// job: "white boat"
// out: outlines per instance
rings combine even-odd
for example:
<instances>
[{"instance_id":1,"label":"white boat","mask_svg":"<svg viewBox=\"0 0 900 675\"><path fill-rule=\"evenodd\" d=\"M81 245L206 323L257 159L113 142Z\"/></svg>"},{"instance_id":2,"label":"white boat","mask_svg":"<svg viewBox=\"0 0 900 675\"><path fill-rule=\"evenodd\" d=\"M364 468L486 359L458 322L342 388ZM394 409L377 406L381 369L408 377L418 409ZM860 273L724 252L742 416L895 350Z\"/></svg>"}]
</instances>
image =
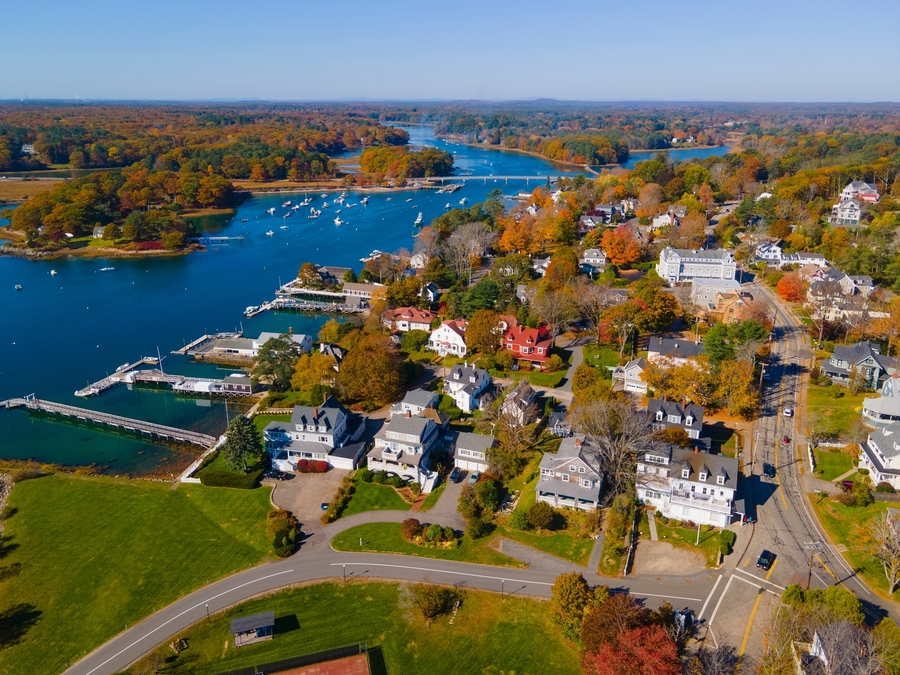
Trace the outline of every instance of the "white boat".
<instances>
[{"instance_id":1,"label":"white boat","mask_svg":"<svg viewBox=\"0 0 900 675\"><path fill-rule=\"evenodd\" d=\"M345 208L349 209L354 208L357 206L358 206L358 204L352 203L351 204L347 204Z\"/></svg>"},{"instance_id":2,"label":"white boat","mask_svg":"<svg viewBox=\"0 0 900 675\"><path fill-rule=\"evenodd\" d=\"M99 271L104 272L114 271L115 269L115 267L104 267L99 269Z\"/></svg>"},{"instance_id":3,"label":"white boat","mask_svg":"<svg viewBox=\"0 0 900 675\"><path fill-rule=\"evenodd\" d=\"M361 204L365 205L369 205L368 204L370 197L368 196L366 196L361 199Z\"/></svg>"},{"instance_id":4,"label":"white boat","mask_svg":"<svg viewBox=\"0 0 900 675\"><path fill-rule=\"evenodd\" d=\"M300 204L300 206L305 208L311 204L311 200L309 198L305 198Z\"/></svg>"},{"instance_id":5,"label":"white boat","mask_svg":"<svg viewBox=\"0 0 900 675\"><path fill-rule=\"evenodd\" d=\"M267 209L266 212L271 215L274 215L275 211L275 208L274 207Z\"/></svg>"},{"instance_id":6,"label":"white boat","mask_svg":"<svg viewBox=\"0 0 900 675\"><path fill-rule=\"evenodd\" d=\"M131 365L128 363L126 363L116 368L116 372L121 372L129 367Z\"/></svg>"},{"instance_id":7,"label":"white boat","mask_svg":"<svg viewBox=\"0 0 900 675\"><path fill-rule=\"evenodd\" d=\"M345 220L344 222L339 216L334 219L334 223L336 226L340 226L344 224Z\"/></svg>"},{"instance_id":8,"label":"white boat","mask_svg":"<svg viewBox=\"0 0 900 675\"><path fill-rule=\"evenodd\" d=\"M270 230L266 232L267 237L268 236L274 236L274 231Z\"/></svg>"},{"instance_id":9,"label":"white boat","mask_svg":"<svg viewBox=\"0 0 900 675\"><path fill-rule=\"evenodd\" d=\"M324 199L327 198L327 193L323 193L319 196Z\"/></svg>"},{"instance_id":10,"label":"white boat","mask_svg":"<svg viewBox=\"0 0 900 675\"><path fill-rule=\"evenodd\" d=\"M285 201L282 206L283 208L287 208L291 206L292 203L291 200L287 200L289 201Z\"/></svg>"},{"instance_id":11,"label":"white boat","mask_svg":"<svg viewBox=\"0 0 900 675\"><path fill-rule=\"evenodd\" d=\"M57 274L58 273L54 270L51 270L50 273L51 276L56 276Z\"/></svg>"},{"instance_id":12,"label":"white boat","mask_svg":"<svg viewBox=\"0 0 900 675\"><path fill-rule=\"evenodd\" d=\"M258 311L259 307L257 306L248 306L245 310L244 314L247 316L254 313L254 312Z\"/></svg>"},{"instance_id":13,"label":"white boat","mask_svg":"<svg viewBox=\"0 0 900 675\"><path fill-rule=\"evenodd\" d=\"M299 210L301 206L300 204L297 204L291 207L292 212L293 211Z\"/></svg>"},{"instance_id":14,"label":"white boat","mask_svg":"<svg viewBox=\"0 0 900 675\"><path fill-rule=\"evenodd\" d=\"M445 205L445 209L449 209L448 210L452 208L450 203L446 203Z\"/></svg>"},{"instance_id":15,"label":"white boat","mask_svg":"<svg viewBox=\"0 0 900 675\"><path fill-rule=\"evenodd\" d=\"M338 209L334 212L337 214L341 213L342 209Z\"/></svg>"},{"instance_id":16,"label":"white boat","mask_svg":"<svg viewBox=\"0 0 900 675\"><path fill-rule=\"evenodd\" d=\"M371 260L379 258L383 254L380 250L376 249L370 253L368 257L361 258L359 261L365 263Z\"/></svg>"},{"instance_id":17,"label":"white boat","mask_svg":"<svg viewBox=\"0 0 900 675\"><path fill-rule=\"evenodd\" d=\"M241 222L243 223L248 222L248 219L242 219Z\"/></svg>"},{"instance_id":18,"label":"white boat","mask_svg":"<svg viewBox=\"0 0 900 675\"><path fill-rule=\"evenodd\" d=\"M22 285L18 284L15 285L15 290L18 291L22 290Z\"/></svg>"},{"instance_id":19,"label":"white boat","mask_svg":"<svg viewBox=\"0 0 900 675\"><path fill-rule=\"evenodd\" d=\"M324 209L326 209L330 207L329 203L326 201L327 202L323 202L322 207Z\"/></svg>"},{"instance_id":20,"label":"white boat","mask_svg":"<svg viewBox=\"0 0 900 675\"><path fill-rule=\"evenodd\" d=\"M460 205L464 205L468 203L469 200L468 199L464 197L465 198L460 199L459 203Z\"/></svg>"},{"instance_id":21,"label":"white boat","mask_svg":"<svg viewBox=\"0 0 900 675\"><path fill-rule=\"evenodd\" d=\"M392 197L389 197L385 200L388 201L392 201Z\"/></svg>"},{"instance_id":22,"label":"white boat","mask_svg":"<svg viewBox=\"0 0 900 675\"><path fill-rule=\"evenodd\" d=\"M288 228L288 226L284 225L280 227L280 229L285 230L289 229Z\"/></svg>"},{"instance_id":23,"label":"white boat","mask_svg":"<svg viewBox=\"0 0 900 675\"><path fill-rule=\"evenodd\" d=\"M292 215L292 213L290 211L283 216L284 218L291 217Z\"/></svg>"},{"instance_id":24,"label":"white boat","mask_svg":"<svg viewBox=\"0 0 900 675\"><path fill-rule=\"evenodd\" d=\"M411 199L413 198L407 198L409 199L404 200L408 203L414 200Z\"/></svg>"},{"instance_id":25,"label":"white boat","mask_svg":"<svg viewBox=\"0 0 900 675\"><path fill-rule=\"evenodd\" d=\"M417 227L418 226L422 225L423 221L423 213L419 212L417 217L414 223Z\"/></svg>"}]
</instances>

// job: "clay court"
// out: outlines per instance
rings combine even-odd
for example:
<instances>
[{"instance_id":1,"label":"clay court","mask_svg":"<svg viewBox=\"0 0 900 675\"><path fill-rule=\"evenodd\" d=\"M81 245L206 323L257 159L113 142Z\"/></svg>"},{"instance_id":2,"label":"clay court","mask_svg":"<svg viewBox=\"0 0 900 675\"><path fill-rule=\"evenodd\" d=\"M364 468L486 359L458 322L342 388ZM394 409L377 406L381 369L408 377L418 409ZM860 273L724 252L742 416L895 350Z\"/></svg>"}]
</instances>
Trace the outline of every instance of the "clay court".
<instances>
[{"instance_id":1,"label":"clay court","mask_svg":"<svg viewBox=\"0 0 900 675\"><path fill-rule=\"evenodd\" d=\"M271 675L370 675L367 657L364 653L359 655L330 661L304 667L280 671Z\"/></svg>"}]
</instances>

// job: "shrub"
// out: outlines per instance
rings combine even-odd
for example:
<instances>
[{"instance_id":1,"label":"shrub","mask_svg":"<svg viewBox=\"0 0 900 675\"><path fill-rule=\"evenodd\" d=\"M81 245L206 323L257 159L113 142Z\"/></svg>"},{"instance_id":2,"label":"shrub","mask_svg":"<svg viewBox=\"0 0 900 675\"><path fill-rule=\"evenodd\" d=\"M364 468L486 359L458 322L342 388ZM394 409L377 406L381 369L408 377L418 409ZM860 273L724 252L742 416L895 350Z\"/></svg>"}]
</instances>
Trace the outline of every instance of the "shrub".
<instances>
[{"instance_id":1,"label":"shrub","mask_svg":"<svg viewBox=\"0 0 900 675\"><path fill-rule=\"evenodd\" d=\"M507 371L512 367L514 359L511 351L505 350L497 353L494 358L498 368Z\"/></svg>"},{"instance_id":2,"label":"shrub","mask_svg":"<svg viewBox=\"0 0 900 675\"><path fill-rule=\"evenodd\" d=\"M405 482L404 479L399 476L391 476L384 482L389 485L395 488L402 488Z\"/></svg>"},{"instance_id":3,"label":"shrub","mask_svg":"<svg viewBox=\"0 0 900 675\"><path fill-rule=\"evenodd\" d=\"M492 514L496 511L499 505L500 497L499 492L495 483L491 481L482 481L475 485L475 496L477 503L481 508L484 513Z\"/></svg>"},{"instance_id":4,"label":"shrub","mask_svg":"<svg viewBox=\"0 0 900 675\"><path fill-rule=\"evenodd\" d=\"M420 485L416 482L411 482L408 486L411 493L414 497L418 497L422 494L422 489Z\"/></svg>"},{"instance_id":5,"label":"shrub","mask_svg":"<svg viewBox=\"0 0 900 675\"><path fill-rule=\"evenodd\" d=\"M456 532L452 527L448 526L443 528L443 537L444 541L452 541L456 539Z\"/></svg>"},{"instance_id":6,"label":"shrub","mask_svg":"<svg viewBox=\"0 0 900 675\"><path fill-rule=\"evenodd\" d=\"M10 518L18 512L17 508L11 506L7 504L0 511L0 522L8 520Z\"/></svg>"},{"instance_id":7,"label":"shrub","mask_svg":"<svg viewBox=\"0 0 900 675\"><path fill-rule=\"evenodd\" d=\"M327 472L329 465L327 462L320 460L307 460L301 459L297 461L296 472L299 473L315 473L315 474Z\"/></svg>"},{"instance_id":8,"label":"shrub","mask_svg":"<svg viewBox=\"0 0 900 675\"><path fill-rule=\"evenodd\" d=\"M835 399L839 399L843 397L844 396L844 392L839 388L836 387L831 390L831 396Z\"/></svg>"},{"instance_id":9,"label":"shrub","mask_svg":"<svg viewBox=\"0 0 900 675\"><path fill-rule=\"evenodd\" d=\"M439 615L450 611L456 602L460 601L460 596L458 590L427 584L416 584L409 588L414 603L419 609L428 624Z\"/></svg>"},{"instance_id":10,"label":"shrub","mask_svg":"<svg viewBox=\"0 0 900 675\"><path fill-rule=\"evenodd\" d=\"M607 536L617 540L624 539L627 527L627 513L617 508L612 508L608 511L606 527Z\"/></svg>"},{"instance_id":11,"label":"shrub","mask_svg":"<svg viewBox=\"0 0 900 675\"><path fill-rule=\"evenodd\" d=\"M373 471L367 468L363 468L358 471L356 475L357 479L362 482L371 483L375 474Z\"/></svg>"},{"instance_id":12,"label":"shrub","mask_svg":"<svg viewBox=\"0 0 900 675\"><path fill-rule=\"evenodd\" d=\"M561 357L557 354L553 354L545 364L545 369L550 372L554 372L559 370L563 367L564 363Z\"/></svg>"},{"instance_id":13,"label":"shrub","mask_svg":"<svg viewBox=\"0 0 900 675\"><path fill-rule=\"evenodd\" d=\"M409 518L402 521L400 529L401 535L406 541L412 541L422 533L422 526L419 520L413 518Z\"/></svg>"},{"instance_id":14,"label":"shrub","mask_svg":"<svg viewBox=\"0 0 900 675\"><path fill-rule=\"evenodd\" d=\"M865 468L858 468L857 472L861 475L867 475L869 474L869 470Z\"/></svg>"},{"instance_id":15,"label":"shrub","mask_svg":"<svg viewBox=\"0 0 900 675\"><path fill-rule=\"evenodd\" d=\"M539 530L551 528L554 516L554 510L545 502L541 501L537 501L529 507L526 518L529 525Z\"/></svg>"},{"instance_id":16,"label":"shrub","mask_svg":"<svg viewBox=\"0 0 900 675\"><path fill-rule=\"evenodd\" d=\"M348 477L343 478L333 499L329 504L328 508L322 516L321 521L323 525L333 522L339 518L341 513L349 502L355 490L355 483Z\"/></svg>"},{"instance_id":17,"label":"shrub","mask_svg":"<svg viewBox=\"0 0 900 675\"><path fill-rule=\"evenodd\" d=\"M207 469L198 475L203 485L213 487L223 487L239 489L253 489L258 487L262 470L258 470L247 474Z\"/></svg>"},{"instance_id":18,"label":"shrub","mask_svg":"<svg viewBox=\"0 0 900 675\"><path fill-rule=\"evenodd\" d=\"M527 529L529 525L527 515L524 510L517 509L513 511L510 517L509 522L510 527L519 530L523 530Z\"/></svg>"},{"instance_id":19,"label":"shrub","mask_svg":"<svg viewBox=\"0 0 900 675\"><path fill-rule=\"evenodd\" d=\"M266 529L268 535L273 541L273 549L277 557L287 557L295 552L301 536L301 524L289 512L282 510L277 510L268 512Z\"/></svg>"},{"instance_id":20,"label":"shrub","mask_svg":"<svg viewBox=\"0 0 900 675\"><path fill-rule=\"evenodd\" d=\"M219 455L219 451L215 450L207 455L201 462L196 469L192 475L192 476L196 476L204 469L212 463Z\"/></svg>"},{"instance_id":21,"label":"shrub","mask_svg":"<svg viewBox=\"0 0 900 675\"><path fill-rule=\"evenodd\" d=\"M431 524L425 532L425 536L428 541L440 541L443 537L443 529L440 525L436 524Z\"/></svg>"},{"instance_id":22,"label":"shrub","mask_svg":"<svg viewBox=\"0 0 900 675\"><path fill-rule=\"evenodd\" d=\"M427 344L430 336L429 332L420 330L412 330L405 332L401 339L401 349L406 352L420 352Z\"/></svg>"},{"instance_id":23,"label":"shrub","mask_svg":"<svg viewBox=\"0 0 900 675\"><path fill-rule=\"evenodd\" d=\"M882 493L895 493L895 490L891 484L883 481L878 483L875 489L875 492ZM0 514L0 519L4 518Z\"/></svg>"},{"instance_id":24,"label":"shrub","mask_svg":"<svg viewBox=\"0 0 900 675\"><path fill-rule=\"evenodd\" d=\"M382 470L375 473L373 477L373 482L379 484L383 484L387 482L388 476L387 472Z\"/></svg>"},{"instance_id":25,"label":"shrub","mask_svg":"<svg viewBox=\"0 0 900 675\"><path fill-rule=\"evenodd\" d=\"M476 499L474 490L470 485L466 485L462 489L458 503L457 510L467 521L479 515L479 508Z\"/></svg>"},{"instance_id":26,"label":"shrub","mask_svg":"<svg viewBox=\"0 0 900 675\"><path fill-rule=\"evenodd\" d=\"M470 536L474 539L480 538L490 534L493 528L490 524L481 518L476 516L470 519L469 518L467 530Z\"/></svg>"},{"instance_id":27,"label":"shrub","mask_svg":"<svg viewBox=\"0 0 900 675\"><path fill-rule=\"evenodd\" d=\"M723 556L728 555L732 552L732 548L736 540L736 534L730 530L724 529L719 532L720 546L720 551Z\"/></svg>"}]
</instances>

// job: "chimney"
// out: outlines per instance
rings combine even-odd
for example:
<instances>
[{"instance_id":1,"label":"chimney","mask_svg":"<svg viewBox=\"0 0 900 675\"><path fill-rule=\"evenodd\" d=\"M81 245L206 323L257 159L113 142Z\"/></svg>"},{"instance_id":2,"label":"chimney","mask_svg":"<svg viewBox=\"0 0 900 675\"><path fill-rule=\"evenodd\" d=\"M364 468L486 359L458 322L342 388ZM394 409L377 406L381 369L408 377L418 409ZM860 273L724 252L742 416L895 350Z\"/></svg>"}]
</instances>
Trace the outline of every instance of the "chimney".
<instances>
[{"instance_id":1,"label":"chimney","mask_svg":"<svg viewBox=\"0 0 900 675\"><path fill-rule=\"evenodd\" d=\"M694 454L699 454L699 450L698 447L695 446L694 449Z\"/></svg>"},{"instance_id":2,"label":"chimney","mask_svg":"<svg viewBox=\"0 0 900 675\"><path fill-rule=\"evenodd\" d=\"M327 400L327 393L323 392L323 406Z\"/></svg>"},{"instance_id":3,"label":"chimney","mask_svg":"<svg viewBox=\"0 0 900 675\"><path fill-rule=\"evenodd\" d=\"M318 407L315 407L314 409L313 418L314 422L317 421L318 417Z\"/></svg>"},{"instance_id":4,"label":"chimney","mask_svg":"<svg viewBox=\"0 0 900 675\"><path fill-rule=\"evenodd\" d=\"M577 438L575 440L575 446L576 448L580 448L582 445L582 440Z\"/></svg>"},{"instance_id":5,"label":"chimney","mask_svg":"<svg viewBox=\"0 0 900 675\"><path fill-rule=\"evenodd\" d=\"M407 418L411 418L411 412L410 410L406 410L405 413L405 417Z\"/></svg>"}]
</instances>

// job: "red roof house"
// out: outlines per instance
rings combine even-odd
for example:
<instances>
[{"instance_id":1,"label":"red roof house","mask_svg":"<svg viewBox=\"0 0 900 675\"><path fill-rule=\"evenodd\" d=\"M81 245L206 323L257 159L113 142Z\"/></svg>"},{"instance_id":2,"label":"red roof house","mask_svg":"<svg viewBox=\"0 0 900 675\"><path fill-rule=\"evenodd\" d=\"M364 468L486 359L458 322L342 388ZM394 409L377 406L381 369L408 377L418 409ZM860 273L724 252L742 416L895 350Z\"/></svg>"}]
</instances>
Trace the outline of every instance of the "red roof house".
<instances>
[{"instance_id":1,"label":"red roof house","mask_svg":"<svg viewBox=\"0 0 900 675\"><path fill-rule=\"evenodd\" d=\"M510 328L504 333L503 342L503 348L512 352L515 359L530 362L534 367L542 368L544 363L549 359L552 341L545 331L539 329L522 326L515 326Z\"/></svg>"}]
</instances>

